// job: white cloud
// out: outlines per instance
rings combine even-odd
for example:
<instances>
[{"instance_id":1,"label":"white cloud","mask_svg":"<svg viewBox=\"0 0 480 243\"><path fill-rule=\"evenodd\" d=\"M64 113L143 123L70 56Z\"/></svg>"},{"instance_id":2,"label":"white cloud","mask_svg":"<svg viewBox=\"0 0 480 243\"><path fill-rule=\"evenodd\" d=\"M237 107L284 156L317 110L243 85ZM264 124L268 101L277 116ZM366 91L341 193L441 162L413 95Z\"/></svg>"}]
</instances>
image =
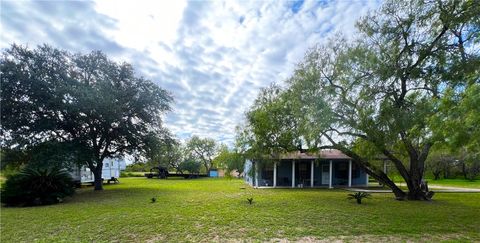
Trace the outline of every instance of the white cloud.
<instances>
[{"instance_id":1,"label":"white cloud","mask_svg":"<svg viewBox=\"0 0 480 243\"><path fill-rule=\"evenodd\" d=\"M347 35L354 33L354 23L357 18L379 5L378 1L335 1L329 2L307 1L302 4L297 3L293 12L293 2L281 1L188 1L120 1L109 0L92 2L20 2L2 1L1 22L1 39L2 47L11 42L28 43L32 46L44 42L75 51L86 51L90 49L102 49L110 56L133 63L139 73L153 80L173 93L176 99L173 112L167 115L166 125L181 138L195 134L214 138L231 144L234 134L234 128L243 118L244 111L250 106L260 89L275 81L280 82L286 79L309 47L323 42L337 32L343 32Z\"/></svg>"}]
</instances>

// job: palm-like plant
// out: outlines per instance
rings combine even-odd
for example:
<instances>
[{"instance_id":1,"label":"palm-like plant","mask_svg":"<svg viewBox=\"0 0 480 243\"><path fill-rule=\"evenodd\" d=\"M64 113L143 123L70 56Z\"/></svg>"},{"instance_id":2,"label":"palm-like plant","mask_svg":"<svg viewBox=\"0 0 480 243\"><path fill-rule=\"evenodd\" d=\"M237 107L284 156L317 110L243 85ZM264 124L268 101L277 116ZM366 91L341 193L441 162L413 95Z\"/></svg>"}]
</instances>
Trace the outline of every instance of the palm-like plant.
<instances>
[{"instance_id":1,"label":"palm-like plant","mask_svg":"<svg viewBox=\"0 0 480 243\"><path fill-rule=\"evenodd\" d=\"M20 206L43 205L52 204L60 202L64 197L73 195L75 191L75 184L69 173L66 170L58 168L39 169L33 168L27 168L18 173L8 178L2 190L1 202L11 206Z\"/></svg>"},{"instance_id":2,"label":"palm-like plant","mask_svg":"<svg viewBox=\"0 0 480 243\"><path fill-rule=\"evenodd\" d=\"M362 203L362 199L366 198L370 198L371 196L371 194L366 192L355 192L357 193L348 194L348 199L356 199L357 204L361 204Z\"/></svg>"}]
</instances>

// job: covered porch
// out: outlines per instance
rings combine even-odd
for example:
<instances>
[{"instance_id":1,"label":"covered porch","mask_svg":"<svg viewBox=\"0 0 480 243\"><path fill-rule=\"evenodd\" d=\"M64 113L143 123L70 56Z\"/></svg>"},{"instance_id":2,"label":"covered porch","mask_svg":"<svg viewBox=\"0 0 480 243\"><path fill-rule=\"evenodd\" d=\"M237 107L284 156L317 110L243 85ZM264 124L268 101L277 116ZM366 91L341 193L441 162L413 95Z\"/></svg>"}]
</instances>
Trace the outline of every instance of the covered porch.
<instances>
[{"instance_id":1,"label":"covered porch","mask_svg":"<svg viewBox=\"0 0 480 243\"><path fill-rule=\"evenodd\" d=\"M311 153L299 151L282 155L280 158L270 163L256 163L253 161L246 162L246 171L254 171L248 176L246 176L246 180L250 185L258 187L306 188L322 187L326 188L362 186L368 185L368 174L359 166L352 161L352 159L338 150L332 149Z\"/></svg>"},{"instance_id":2,"label":"covered porch","mask_svg":"<svg viewBox=\"0 0 480 243\"><path fill-rule=\"evenodd\" d=\"M368 175L350 160L325 160L302 159L298 160L283 160L267 165L255 165L254 186L259 187L281 187L286 188L325 187L331 188L336 187L349 187L368 184Z\"/></svg>"}]
</instances>

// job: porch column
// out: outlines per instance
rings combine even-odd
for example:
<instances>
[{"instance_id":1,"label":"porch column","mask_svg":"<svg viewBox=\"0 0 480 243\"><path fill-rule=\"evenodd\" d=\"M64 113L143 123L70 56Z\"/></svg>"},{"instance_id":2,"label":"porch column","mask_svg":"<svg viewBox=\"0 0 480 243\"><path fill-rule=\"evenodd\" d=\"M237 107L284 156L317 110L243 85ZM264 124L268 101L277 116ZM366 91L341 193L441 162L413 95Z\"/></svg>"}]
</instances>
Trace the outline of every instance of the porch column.
<instances>
[{"instance_id":1,"label":"porch column","mask_svg":"<svg viewBox=\"0 0 480 243\"><path fill-rule=\"evenodd\" d=\"M383 171L386 175L387 173L387 164L386 160L383 160Z\"/></svg>"},{"instance_id":2,"label":"porch column","mask_svg":"<svg viewBox=\"0 0 480 243\"><path fill-rule=\"evenodd\" d=\"M258 168L257 163L254 163L255 175L255 187L259 188L258 187Z\"/></svg>"},{"instance_id":3,"label":"porch column","mask_svg":"<svg viewBox=\"0 0 480 243\"><path fill-rule=\"evenodd\" d=\"M294 188L295 186L295 162L296 161L292 160L292 183L291 187Z\"/></svg>"},{"instance_id":4,"label":"porch column","mask_svg":"<svg viewBox=\"0 0 480 243\"><path fill-rule=\"evenodd\" d=\"M348 187L351 187L352 185L352 162L353 161L349 160L349 164L348 177Z\"/></svg>"},{"instance_id":5,"label":"porch column","mask_svg":"<svg viewBox=\"0 0 480 243\"><path fill-rule=\"evenodd\" d=\"M368 173L364 172L366 173L366 181L365 185L368 186L369 181L369 177Z\"/></svg>"},{"instance_id":6,"label":"porch column","mask_svg":"<svg viewBox=\"0 0 480 243\"><path fill-rule=\"evenodd\" d=\"M329 162L329 188L333 188L332 185L332 165L333 161L331 159Z\"/></svg>"},{"instance_id":7,"label":"porch column","mask_svg":"<svg viewBox=\"0 0 480 243\"><path fill-rule=\"evenodd\" d=\"M314 185L314 162L312 159L311 164L311 171L310 180L311 178L310 183L310 185L313 189Z\"/></svg>"},{"instance_id":8,"label":"porch column","mask_svg":"<svg viewBox=\"0 0 480 243\"><path fill-rule=\"evenodd\" d=\"M274 162L273 178L273 187L276 187L277 183L277 162Z\"/></svg>"}]
</instances>

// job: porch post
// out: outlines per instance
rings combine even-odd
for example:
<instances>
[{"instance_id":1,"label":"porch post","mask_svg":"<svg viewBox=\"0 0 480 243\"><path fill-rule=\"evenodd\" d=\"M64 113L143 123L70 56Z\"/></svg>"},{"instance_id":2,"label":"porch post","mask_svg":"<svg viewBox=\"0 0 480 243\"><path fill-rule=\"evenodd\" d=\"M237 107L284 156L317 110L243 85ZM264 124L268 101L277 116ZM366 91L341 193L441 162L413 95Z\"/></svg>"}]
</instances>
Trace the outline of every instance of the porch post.
<instances>
[{"instance_id":1,"label":"porch post","mask_svg":"<svg viewBox=\"0 0 480 243\"><path fill-rule=\"evenodd\" d=\"M292 183L291 187L294 188L295 186L295 160L292 160Z\"/></svg>"},{"instance_id":2,"label":"porch post","mask_svg":"<svg viewBox=\"0 0 480 243\"><path fill-rule=\"evenodd\" d=\"M348 177L348 187L351 187L352 185L352 162L353 161L349 160L349 164Z\"/></svg>"},{"instance_id":3,"label":"porch post","mask_svg":"<svg viewBox=\"0 0 480 243\"><path fill-rule=\"evenodd\" d=\"M312 159L311 164L311 171L310 180L311 178L310 183L310 185L313 189L314 185L314 162Z\"/></svg>"},{"instance_id":4,"label":"porch post","mask_svg":"<svg viewBox=\"0 0 480 243\"><path fill-rule=\"evenodd\" d=\"M273 187L276 187L277 183L277 162L274 162L273 178Z\"/></svg>"},{"instance_id":5,"label":"porch post","mask_svg":"<svg viewBox=\"0 0 480 243\"><path fill-rule=\"evenodd\" d=\"M259 188L258 187L258 168L257 163L254 163L255 171L255 187Z\"/></svg>"},{"instance_id":6,"label":"porch post","mask_svg":"<svg viewBox=\"0 0 480 243\"><path fill-rule=\"evenodd\" d=\"M333 161L331 159L329 162L329 188L333 188L332 185L332 165Z\"/></svg>"},{"instance_id":7,"label":"porch post","mask_svg":"<svg viewBox=\"0 0 480 243\"><path fill-rule=\"evenodd\" d=\"M365 185L368 186L369 181L369 177L368 173L364 172L366 173L366 181Z\"/></svg>"},{"instance_id":8,"label":"porch post","mask_svg":"<svg viewBox=\"0 0 480 243\"><path fill-rule=\"evenodd\" d=\"M386 160L383 160L383 171L386 175L387 173L387 164Z\"/></svg>"}]
</instances>

